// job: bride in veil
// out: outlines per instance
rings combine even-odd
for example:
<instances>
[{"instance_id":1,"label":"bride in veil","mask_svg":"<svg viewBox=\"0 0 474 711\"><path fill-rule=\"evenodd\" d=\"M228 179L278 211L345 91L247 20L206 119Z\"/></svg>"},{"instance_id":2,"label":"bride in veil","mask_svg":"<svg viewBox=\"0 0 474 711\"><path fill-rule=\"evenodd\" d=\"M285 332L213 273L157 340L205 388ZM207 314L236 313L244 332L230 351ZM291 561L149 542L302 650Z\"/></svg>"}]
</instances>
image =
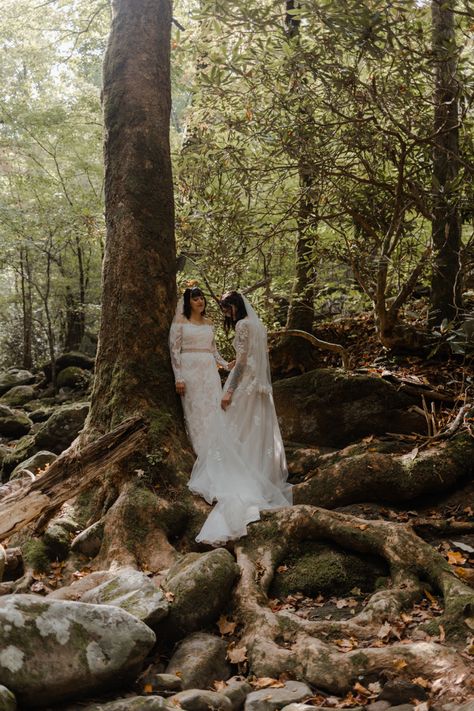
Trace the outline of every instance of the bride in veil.
<instances>
[{"instance_id":1,"label":"bride in veil","mask_svg":"<svg viewBox=\"0 0 474 711\"><path fill-rule=\"evenodd\" d=\"M287 483L287 469L284 448L274 406L267 347L267 331L246 297L234 290L222 296L220 305L225 317L225 328L235 327L234 345L236 353L235 365L225 384L220 408L216 409L209 425L206 446L200 449L188 485L191 491L201 496L209 503L217 502L197 536L196 541L218 545L247 534L247 524L259 519L261 511L284 507L292 504L291 486Z\"/></svg>"}]
</instances>

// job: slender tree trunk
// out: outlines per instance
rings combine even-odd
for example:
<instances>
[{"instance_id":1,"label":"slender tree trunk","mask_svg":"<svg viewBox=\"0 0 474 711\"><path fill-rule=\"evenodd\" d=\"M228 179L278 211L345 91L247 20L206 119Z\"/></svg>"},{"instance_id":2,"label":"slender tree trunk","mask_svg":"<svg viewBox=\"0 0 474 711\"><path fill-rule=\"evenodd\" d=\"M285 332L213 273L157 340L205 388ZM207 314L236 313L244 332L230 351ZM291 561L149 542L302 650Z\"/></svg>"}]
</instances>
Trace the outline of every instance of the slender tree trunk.
<instances>
[{"instance_id":1,"label":"slender tree trunk","mask_svg":"<svg viewBox=\"0 0 474 711\"><path fill-rule=\"evenodd\" d=\"M114 0L113 19L105 60L103 101L105 124L105 193L107 234L103 271L103 309L91 410L86 433L93 436L111 429L126 417L138 414L157 418L161 424L176 416L177 404L167 345L167 336L176 301L175 271L176 267L173 196L169 141L170 91L169 56L170 50L171 0Z\"/></svg>"},{"instance_id":2,"label":"slender tree trunk","mask_svg":"<svg viewBox=\"0 0 474 711\"><path fill-rule=\"evenodd\" d=\"M458 87L456 76L456 65L457 53L454 20L455 0L432 0L432 41L435 66L434 121L436 135L433 151L433 209L432 236L435 255L431 288L431 304L429 320L432 326L438 325L445 319L451 320L455 318L461 305L460 269L461 224L457 201L455 182L458 175L459 165L458 157L459 152Z\"/></svg>"},{"instance_id":3,"label":"slender tree trunk","mask_svg":"<svg viewBox=\"0 0 474 711\"><path fill-rule=\"evenodd\" d=\"M314 317L314 273L313 262L314 240L314 205L309 193L312 186L311 176L300 165L300 183L301 193L298 218L298 238L296 248L296 275L293 290L293 295L288 314L287 329L297 329L312 332Z\"/></svg>"},{"instance_id":4,"label":"slender tree trunk","mask_svg":"<svg viewBox=\"0 0 474 711\"><path fill-rule=\"evenodd\" d=\"M31 368L33 364L32 351L32 290L30 274L30 268L28 250L22 247L20 251L21 285L22 303L23 331L23 367L27 369Z\"/></svg>"},{"instance_id":5,"label":"slender tree trunk","mask_svg":"<svg viewBox=\"0 0 474 711\"><path fill-rule=\"evenodd\" d=\"M303 154L300 158L298 168L300 188L300 198L298 214L298 238L296 248L296 272L292 299L288 315L287 328L303 330L311 333L314 319L314 275L312 267L314 245L313 202L311 194L314 178L305 158L305 145L302 139L301 150ZM292 0L286 0L285 7L286 11L285 20L287 37L291 40L298 42L300 34L300 21L299 16L291 13L299 8L299 2ZM310 120L303 105L298 111L303 129ZM304 136L305 131L296 126L296 130ZM303 347L307 349L307 344Z\"/></svg>"}]
</instances>

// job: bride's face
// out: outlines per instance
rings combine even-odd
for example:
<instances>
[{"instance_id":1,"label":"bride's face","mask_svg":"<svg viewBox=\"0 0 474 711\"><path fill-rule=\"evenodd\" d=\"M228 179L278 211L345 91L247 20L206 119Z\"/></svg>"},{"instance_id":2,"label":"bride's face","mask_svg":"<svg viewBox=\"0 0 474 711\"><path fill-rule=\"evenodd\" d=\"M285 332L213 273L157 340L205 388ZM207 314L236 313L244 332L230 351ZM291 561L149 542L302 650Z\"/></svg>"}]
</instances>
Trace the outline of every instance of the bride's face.
<instances>
[{"instance_id":1,"label":"bride's face","mask_svg":"<svg viewBox=\"0 0 474 711\"><path fill-rule=\"evenodd\" d=\"M200 316L204 310L205 306L205 302L203 297L200 295L190 297L190 303L192 315L196 316Z\"/></svg>"},{"instance_id":2,"label":"bride's face","mask_svg":"<svg viewBox=\"0 0 474 711\"><path fill-rule=\"evenodd\" d=\"M222 308L222 312L225 317L232 318L234 321L236 316L237 310L236 306L232 304L233 305L227 305Z\"/></svg>"}]
</instances>

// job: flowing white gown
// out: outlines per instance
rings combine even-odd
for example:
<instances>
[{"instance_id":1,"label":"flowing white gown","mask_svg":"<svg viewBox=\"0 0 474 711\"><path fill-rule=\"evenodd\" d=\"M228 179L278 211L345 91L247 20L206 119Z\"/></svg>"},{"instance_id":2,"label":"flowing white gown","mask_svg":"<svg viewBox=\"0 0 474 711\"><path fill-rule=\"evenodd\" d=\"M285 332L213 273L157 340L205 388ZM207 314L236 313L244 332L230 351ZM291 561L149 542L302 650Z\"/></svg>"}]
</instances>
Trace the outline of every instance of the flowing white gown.
<instances>
[{"instance_id":1,"label":"flowing white gown","mask_svg":"<svg viewBox=\"0 0 474 711\"><path fill-rule=\"evenodd\" d=\"M187 431L196 455L204 454L208 445L209 430L214 420L216 411L221 409L222 387L216 364L224 368L229 366L218 352L215 344L213 327L209 324L195 324L189 321L183 316L178 315L171 326L169 342L172 365L176 381L185 382L185 394L182 398L183 409Z\"/></svg>"},{"instance_id":2,"label":"flowing white gown","mask_svg":"<svg viewBox=\"0 0 474 711\"><path fill-rule=\"evenodd\" d=\"M248 301L244 298L248 316L237 323L234 343L236 354L236 364L224 387L224 392L231 387L234 391L231 404L226 412L217 406L207 428L207 440L199 450L188 486L195 493L200 495L210 503L217 502L197 536L196 541L218 545L245 535L249 523L259 519L261 511L285 507L292 504L291 486L287 482L287 468L283 444L274 406L267 350L266 330Z\"/></svg>"}]
</instances>

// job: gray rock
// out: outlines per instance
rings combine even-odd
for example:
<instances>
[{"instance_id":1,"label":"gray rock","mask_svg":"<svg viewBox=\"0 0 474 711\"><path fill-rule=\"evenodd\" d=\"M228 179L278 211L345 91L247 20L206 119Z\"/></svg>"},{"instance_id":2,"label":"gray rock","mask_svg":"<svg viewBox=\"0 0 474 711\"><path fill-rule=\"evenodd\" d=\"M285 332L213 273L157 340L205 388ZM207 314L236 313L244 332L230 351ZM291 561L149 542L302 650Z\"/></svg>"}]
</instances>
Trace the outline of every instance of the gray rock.
<instances>
[{"instance_id":1,"label":"gray rock","mask_svg":"<svg viewBox=\"0 0 474 711\"><path fill-rule=\"evenodd\" d=\"M226 549L219 548L204 554L192 553L186 555L171 568L163 585L165 589L174 595L168 619L166 621L166 633L170 638L178 639L207 625L215 620L228 600L234 581L239 573L239 569L230 553Z\"/></svg>"},{"instance_id":2,"label":"gray rock","mask_svg":"<svg viewBox=\"0 0 474 711\"><path fill-rule=\"evenodd\" d=\"M87 370L92 370L94 367L94 359L82 353L73 351L59 355L55 363L56 372L58 373L62 370L71 366L81 368ZM41 367L46 376L50 381L52 371L51 362L50 362Z\"/></svg>"},{"instance_id":3,"label":"gray rock","mask_svg":"<svg viewBox=\"0 0 474 711\"><path fill-rule=\"evenodd\" d=\"M132 568L123 568L106 581L82 595L81 601L101 605L111 605L119 607L133 615L149 626L153 628L168 615L169 604L162 590L156 587L146 575Z\"/></svg>"},{"instance_id":4,"label":"gray rock","mask_svg":"<svg viewBox=\"0 0 474 711\"><path fill-rule=\"evenodd\" d=\"M223 694L231 701L233 711L240 711L243 707L247 696L252 690L252 686L243 677L235 676L228 680L225 688L219 692Z\"/></svg>"},{"instance_id":5,"label":"gray rock","mask_svg":"<svg viewBox=\"0 0 474 711\"><path fill-rule=\"evenodd\" d=\"M416 707L412 704L402 704L398 705L389 707L391 711L412 711Z\"/></svg>"},{"instance_id":6,"label":"gray rock","mask_svg":"<svg viewBox=\"0 0 474 711\"><path fill-rule=\"evenodd\" d=\"M39 470L44 469L46 465L52 463L58 456L50 451L42 450L17 465L10 476L10 480L15 479L20 474L22 470L26 469L32 472L36 476Z\"/></svg>"},{"instance_id":7,"label":"gray rock","mask_svg":"<svg viewBox=\"0 0 474 711\"><path fill-rule=\"evenodd\" d=\"M57 376L57 384L59 388L84 389L89 385L91 378L91 372L75 366L68 366L59 372Z\"/></svg>"},{"instance_id":8,"label":"gray rock","mask_svg":"<svg viewBox=\"0 0 474 711\"><path fill-rule=\"evenodd\" d=\"M448 703L442 706L443 711L474 711L474 700L470 700L460 705L453 703Z\"/></svg>"},{"instance_id":9,"label":"gray rock","mask_svg":"<svg viewBox=\"0 0 474 711\"><path fill-rule=\"evenodd\" d=\"M30 385L17 385L10 389L0 398L0 402L9 406L16 407L21 406L35 398L37 394L34 388Z\"/></svg>"},{"instance_id":10,"label":"gray rock","mask_svg":"<svg viewBox=\"0 0 474 711\"><path fill-rule=\"evenodd\" d=\"M187 711L207 711L211 710L218 711L232 711L232 705L229 699L221 693L197 689L189 689L172 696L168 701L170 706L178 706Z\"/></svg>"},{"instance_id":11,"label":"gray rock","mask_svg":"<svg viewBox=\"0 0 474 711\"><path fill-rule=\"evenodd\" d=\"M47 548L49 556L53 559L64 560L67 556L70 550L72 536L67 526L61 525L61 521L54 521L48 525L43 535L43 541Z\"/></svg>"},{"instance_id":12,"label":"gray rock","mask_svg":"<svg viewBox=\"0 0 474 711\"><path fill-rule=\"evenodd\" d=\"M20 411L14 410L4 404L0 404L0 435L10 438L15 438L23 436L29 432L33 424L29 417Z\"/></svg>"},{"instance_id":13,"label":"gray rock","mask_svg":"<svg viewBox=\"0 0 474 711\"><path fill-rule=\"evenodd\" d=\"M383 434L388 431L397 433L426 432L426 423L422 415L407 410L415 402L412 398L401 392L393 385L378 377L354 374L331 368L320 368L298 376L277 381L273 386L275 404L284 440L317 446L341 447L371 434ZM339 425L335 428L330 424L337 421Z\"/></svg>"},{"instance_id":14,"label":"gray rock","mask_svg":"<svg viewBox=\"0 0 474 711\"><path fill-rule=\"evenodd\" d=\"M153 683L154 688L158 691L169 692L178 692L183 690L183 683L181 678L173 674L165 673L154 674Z\"/></svg>"},{"instance_id":15,"label":"gray rock","mask_svg":"<svg viewBox=\"0 0 474 711\"><path fill-rule=\"evenodd\" d=\"M42 706L87 693L93 693L115 687L118 679L124 683L135 675L155 642L155 635L146 625L119 608L53 600L32 595L8 595L0 598L0 681L16 694L19 702L28 708Z\"/></svg>"},{"instance_id":16,"label":"gray rock","mask_svg":"<svg viewBox=\"0 0 474 711\"><path fill-rule=\"evenodd\" d=\"M61 453L71 444L83 427L89 408L89 404L84 402L66 405L57 409L49 419L44 423L35 435L35 444L37 449L47 449L57 454Z\"/></svg>"},{"instance_id":17,"label":"gray rock","mask_svg":"<svg viewBox=\"0 0 474 711\"><path fill-rule=\"evenodd\" d=\"M312 706L308 704L302 703L291 703L283 708L282 711L323 711L327 711L327 707L316 706Z\"/></svg>"},{"instance_id":18,"label":"gray rock","mask_svg":"<svg viewBox=\"0 0 474 711\"><path fill-rule=\"evenodd\" d=\"M387 681L378 697L378 700L384 700L389 702L391 706L397 706L413 702L414 700L423 701L428 698L427 691L421 685L400 678Z\"/></svg>"},{"instance_id":19,"label":"gray rock","mask_svg":"<svg viewBox=\"0 0 474 711\"><path fill-rule=\"evenodd\" d=\"M134 697L125 698L102 704L93 704L85 707L81 706L81 711L157 711L166 707L166 700L159 696L136 696Z\"/></svg>"},{"instance_id":20,"label":"gray rock","mask_svg":"<svg viewBox=\"0 0 474 711\"><path fill-rule=\"evenodd\" d=\"M383 700L379 700L372 703L367 706L367 711L385 711L390 707L390 703L387 701Z\"/></svg>"},{"instance_id":21,"label":"gray rock","mask_svg":"<svg viewBox=\"0 0 474 711\"><path fill-rule=\"evenodd\" d=\"M14 694L8 689L4 686L0 686L0 711L16 711L17 707L16 700Z\"/></svg>"},{"instance_id":22,"label":"gray rock","mask_svg":"<svg viewBox=\"0 0 474 711\"><path fill-rule=\"evenodd\" d=\"M12 388L19 385L27 385L33 383L35 380L35 376L28 371L15 368L11 368L6 372L0 373L0 396L7 392Z\"/></svg>"},{"instance_id":23,"label":"gray rock","mask_svg":"<svg viewBox=\"0 0 474 711\"><path fill-rule=\"evenodd\" d=\"M95 557L99 552L102 542L104 529L104 525L103 521L99 520L77 535L73 540L71 544L71 548L74 552L79 553L91 558Z\"/></svg>"},{"instance_id":24,"label":"gray rock","mask_svg":"<svg viewBox=\"0 0 474 711\"><path fill-rule=\"evenodd\" d=\"M181 641L177 649L173 655L166 670L168 674L179 674L182 680L183 689L198 688L204 689L211 685L213 681L228 679L231 673L230 668L226 660L227 648L225 641L213 635L202 632L198 632Z\"/></svg>"},{"instance_id":25,"label":"gray rock","mask_svg":"<svg viewBox=\"0 0 474 711\"><path fill-rule=\"evenodd\" d=\"M245 711L274 711L277 709L281 709L293 703L301 702L312 695L311 689L305 683L294 681L289 681L281 688L267 688L252 692L247 697L245 704Z\"/></svg>"},{"instance_id":26,"label":"gray rock","mask_svg":"<svg viewBox=\"0 0 474 711\"><path fill-rule=\"evenodd\" d=\"M41 423L46 421L54 412L54 408L50 407L40 407L29 412L29 416L33 423ZM28 407L24 409L31 410Z\"/></svg>"}]
</instances>

